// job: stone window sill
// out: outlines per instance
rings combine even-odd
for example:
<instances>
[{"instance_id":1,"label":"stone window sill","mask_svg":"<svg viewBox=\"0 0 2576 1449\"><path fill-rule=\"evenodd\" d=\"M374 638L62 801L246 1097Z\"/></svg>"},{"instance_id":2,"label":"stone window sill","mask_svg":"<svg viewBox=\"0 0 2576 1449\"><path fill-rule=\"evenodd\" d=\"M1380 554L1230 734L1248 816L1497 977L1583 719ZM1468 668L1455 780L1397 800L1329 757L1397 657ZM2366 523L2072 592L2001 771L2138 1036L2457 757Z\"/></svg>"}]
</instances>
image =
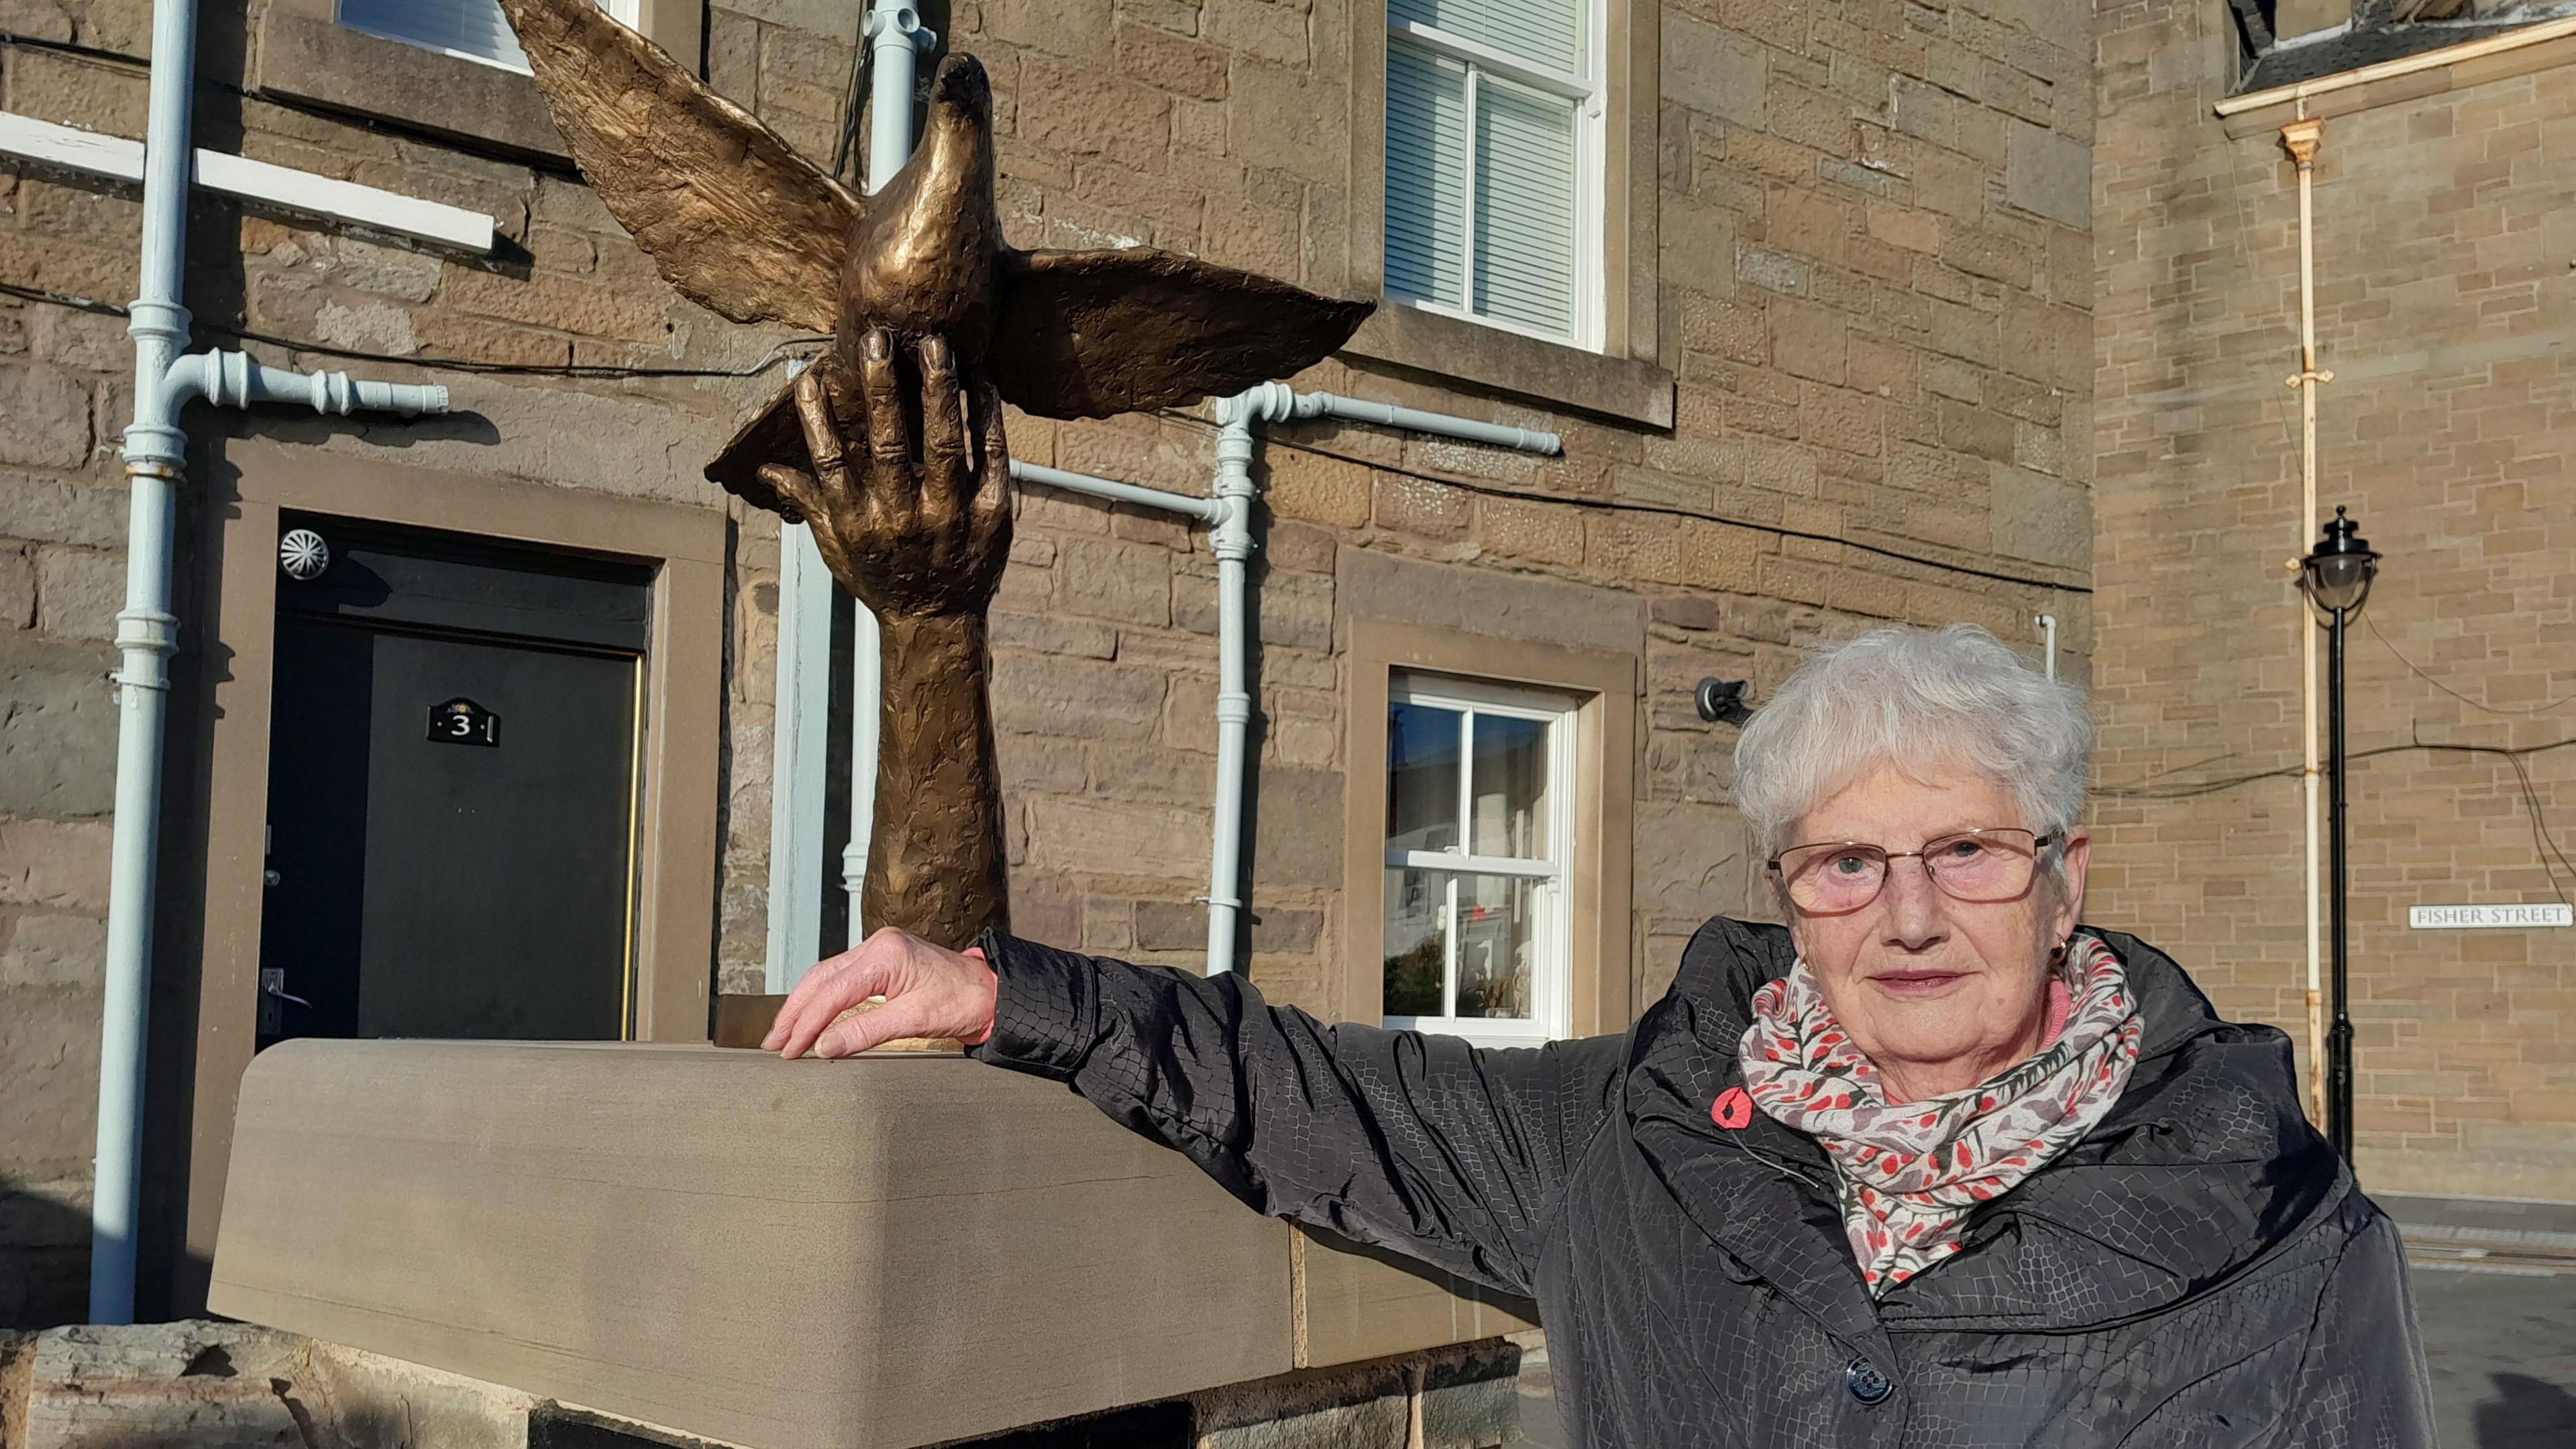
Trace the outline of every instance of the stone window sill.
<instances>
[{"instance_id":1,"label":"stone window sill","mask_svg":"<svg viewBox=\"0 0 2576 1449\"><path fill-rule=\"evenodd\" d=\"M254 84L260 91L400 122L558 161L569 157L530 77L345 28L333 21L329 0L276 0L260 18Z\"/></svg>"},{"instance_id":2,"label":"stone window sill","mask_svg":"<svg viewBox=\"0 0 2576 1449\"><path fill-rule=\"evenodd\" d=\"M1525 398L1544 407L1565 407L1659 429L1670 429L1674 420L1674 375L1650 362L1600 354L1414 308L1391 300L1384 302L1342 351L1350 355Z\"/></svg>"}]
</instances>

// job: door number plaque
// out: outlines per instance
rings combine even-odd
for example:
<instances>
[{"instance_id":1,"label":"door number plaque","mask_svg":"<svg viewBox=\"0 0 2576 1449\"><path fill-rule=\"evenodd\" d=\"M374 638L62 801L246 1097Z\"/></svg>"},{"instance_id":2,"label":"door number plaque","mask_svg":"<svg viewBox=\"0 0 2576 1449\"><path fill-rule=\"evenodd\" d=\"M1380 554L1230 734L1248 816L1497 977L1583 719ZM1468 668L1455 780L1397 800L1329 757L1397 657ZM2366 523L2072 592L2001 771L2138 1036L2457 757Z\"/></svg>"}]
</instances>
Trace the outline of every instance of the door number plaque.
<instances>
[{"instance_id":1,"label":"door number plaque","mask_svg":"<svg viewBox=\"0 0 2576 1449\"><path fill-rule=\"evenodd\" d=\"M428 714L427 739L436 742L492 747L498 744L499 716L470 699L459 697L431 707Z\"/></svg>"}]
</instances>

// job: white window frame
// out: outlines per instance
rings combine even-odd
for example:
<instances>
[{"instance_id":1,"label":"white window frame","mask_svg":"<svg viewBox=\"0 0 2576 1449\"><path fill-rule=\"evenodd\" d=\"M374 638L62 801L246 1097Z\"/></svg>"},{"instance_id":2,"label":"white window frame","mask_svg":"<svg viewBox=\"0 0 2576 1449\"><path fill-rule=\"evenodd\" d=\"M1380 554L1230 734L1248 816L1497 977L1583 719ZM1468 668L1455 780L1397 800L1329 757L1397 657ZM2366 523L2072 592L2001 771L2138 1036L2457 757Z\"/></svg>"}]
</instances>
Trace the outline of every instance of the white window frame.
<instances>
[{"instance_id":1,"label":"white window frame","mask_svg":"<svg viewBox=\"0 0 2576 1449\"><path fill-rule=\"evenodd\" d=\"M1607 0L1586 0L1584 70L1579 74L1541 65L1452 31L1389 15L1388 36L1466 66L1465 136L1468 151L1463 202L1462 306L1389 292L1390 299L1408 307L1546 341L1599 352L1604 345L1607 301L1603 254L1605 221ZM1474 221L1480 181L1476 144L1480 79L1488 72L1524 86L1574 101L1576 114L1574 208L1576 225L1571 334L1562 334L1473 311L1477 242Z\"/></svg>"},{"instance_id":2,"label":"white window frame","mask_svg":"<svg viewBox=\"0 0 2576 1449\"><path fill-rule=\"evenodd\" d=\"M531 74L525 64L514 65L496 58L428 43L415 37L386 32L350 22L341 16L339 6L334 4L334 22L354 31L403 44L460 60L516 74ZM641 30L640 9L643 0L596 0L600 8L629 29Z\"/></svg>"},{"instance_id":3,"label":"white window frame","mask_svg":"<svg viewBox=\"0 0 2576 1449\"><path fill-rule=\"evenodd\" d=\"M1483 1046L1533 1046L1569 1036L1572 1010L1574 820L1580 808L1576 733L1580 701L1540 691L1454 675L1401 669L1388 678L1388 705L1413 704L1457 711L1462 715L1463 744L1472 739L1474 720L1479 714L1546 723L1549 814L1545 860L1467 854L1473 819L1473 753L1462 748L1459 773L1458 848L1447 851L1385 850L1385 866L1446 873L1443 974L1444 1016L1382 1016L1387 1027L1457 1035ZM1539 879L1548 884L1545 932L1531 974L1532 1017L1526 1020L1455 1016L1460 944L1455 883L1459 874L1505 875ZM1376 755L1384 771L1384 747Z\"/></svg>"}]
</instances>

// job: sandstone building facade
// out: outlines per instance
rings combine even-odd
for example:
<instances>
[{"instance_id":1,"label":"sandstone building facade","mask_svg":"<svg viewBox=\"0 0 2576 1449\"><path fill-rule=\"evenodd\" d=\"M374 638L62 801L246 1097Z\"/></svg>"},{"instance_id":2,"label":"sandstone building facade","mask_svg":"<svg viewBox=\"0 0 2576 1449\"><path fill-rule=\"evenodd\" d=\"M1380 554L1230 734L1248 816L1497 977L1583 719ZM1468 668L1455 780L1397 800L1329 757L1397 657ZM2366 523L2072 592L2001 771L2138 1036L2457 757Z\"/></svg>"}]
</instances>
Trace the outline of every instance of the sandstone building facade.
<instances>
[{"instance_id":1,"label":"sandstone building facade","mask_svg":"<svg viewBox=\"0 0 2576 1449\"><path fill-rule=\"evenodd\" d=\"M2441 22L2393 26L2379 9L2281 6L2272 35L2201 6L2152 2L2099 10L2103 137L2095 153L2100 348L2097 698L2103 722L2094 917L2148 923L2232 1014L2279 1023L2308 1049L2300 639L2308 609L2283 563L2314 543L2318 521L2345 505L2386 559L2349 644L2352 1019L2357 1024L2357 1169L2379 1191L2562 1200L2576 1198L2576 1051L2564 1030L2571 931L2557 928L2435 929L2410 924L2412 907L2467 904L2564 907L2576 885L2564 848L2576 787L2568 695L2576 686L2568 549L2576 534L2568 461L2575 371L2558 339L2576 290L2576 238L2563 140L2576 132L2565 22L2530 14L2492 23L2478 6ZM2299 182L2281 128L2304 117L2320 124L2311 190L2317 392L2317 518L2302 515L2299 330Z\"/></svg>"},{"instance_id":2,"label":"sandstone building facade","mask_svg":"<svg viewBox=\"0 0 2576 1449\"><path fill-rule=\"evenodd\" d=\"M1567 325L1498 324L1393 295L1355 343L1297 385L1562 434L1557 459L1343 424L1276 424L1261 443L1247 970L1270 996L1342 1018L1387 1014L1387 962L1427 909L1389 864L1390 729L1484 713L1502 741L1548 730L1542 787L1572 826L1554 863L1559 944L1485 943L1553 975L1557 1031L1616 1030L1668 980L1686 932L1711 912L1764 908L1727 785L1732 729L1700 720L1690 695L1703 676L1749 680L1757 702L1807 643L1882 620L1975 621L2037 652L2046 615L2066 674L2092 673L2093 98L2087 13L2067 4L1587 0ZM736 327L675 298L568 167L522 74L367 31L324 0L251 0L204 9L197 144L490 215L502 240L489 257L451 256L204 194L192 214L188 294L201 345L451 389L453 413L411 421L196 409L179 560L182 629L154 960L145 1311L194 1311L220 1206L233 1077L281 1018L261 1018L265 951L313 915L263 907L280 799L334 800L280 741L333 707L345 675L294 663L305 628L278 534L302 526L382 572L431 555L608 598L598 638L553 652L614 659L637 703L614 747L633 759L613 1034L703 1040L712 995L778 985L771 894L783 871L839 878L840 835L815 859L772 859L780 530L700 477L736 417L811 349L790 335ZM108 676L126 558L117 435L130 413L130 347L109 309L136 288L136 201L98 180L9 164L0 183L0 647L8 723L0 769L0 1323L58 1322L82 1314L116 708ZM1370 0L956 0L923 20L994 74L1004 221L1019 245L1157 245L1360 297L1423 286L1390 244L1389 113L1419 101L1425 20ZM1173 519L1030 486L993 621L993 680L1009 806L1014 926L1024 935L1181 967L1197 962L1209 851L1217 624L1208 539ZM823 165L846 153L858 8L844 0L644 0L619 12ZM0 111L118 136L143 134L146 0L4 0ZM1070 426L1013 418L1013 451L1028 461L1193 495L1209 492L1213 429L1204 410ZM826 903L814 938L835 949L850 927ZM1473 801L1450 822L1483 838Z\"/></svg>"}]
</instances>

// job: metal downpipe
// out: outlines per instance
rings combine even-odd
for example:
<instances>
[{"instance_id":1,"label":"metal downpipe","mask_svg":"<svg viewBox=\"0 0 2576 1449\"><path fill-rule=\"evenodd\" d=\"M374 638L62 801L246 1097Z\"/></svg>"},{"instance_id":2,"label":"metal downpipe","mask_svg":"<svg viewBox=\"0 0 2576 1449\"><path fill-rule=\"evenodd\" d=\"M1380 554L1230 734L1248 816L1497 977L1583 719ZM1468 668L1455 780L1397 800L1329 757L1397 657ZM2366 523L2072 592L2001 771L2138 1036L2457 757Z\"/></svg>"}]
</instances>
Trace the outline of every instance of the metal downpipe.
<instances>
[{"instance_id":1,"label":"metal downpipe","mask_svg":"<svg viewBox=\"0 0 2576 1449\"><path fill-rule=\"evenodd\" d=\"M93 1186L89 1321L104 1324L131 1323L134 1308L150 955L170 653L175 651L177 621L170 607L176 488L184 466L185 438L175 424L185 399L174 395L169 368L187 342L190 318L180 300L190 176L196 0L155 0L138 293L129 313L136 360L134 418L123 436L129 494L127 594L117 618L119 728Z\"/></svg>"},{"instance_id":2,"label":"metal downpipe","mask_svg":"<svg viewBox=\"0 0 2576 1449\"><path fill-rule=\"evenodd\" d=\"M1209 875L1206 974L1215 975L1233 971L1241 911L1242 841L1251 701L1247 677L1251 618L1247 603L1252 509L1256 494L1250 475L1256 423L1290 417L1297 398L1285 384L1266 383L1217 403L1215 501L1224 510L1213 525L1211 543L1218 562L1220 678L1216 703L1217 751Z\"/></svg>"},{"instance_id":3,"label":"metal downpipe","mask_svg":"<svg viewBox=\"0 0 2576 1449\"><path fill-rule=\"evenodd\" d=\"M2306 981L2309 1099L2314 1120L2325 1123L2329 1115L2326 1068L2327 1036L2323 1018L2320 817L2321 762L2319 757L2316 625L2305 588L2294 584L2301 650ZM2299 558L2309 547L2318 516L2317 487L2316 408L2318 385L2332 380L2332 372L2317 369L2314 312L2312 205L2313 160L2322 138L2322 121L2304 118L2283 126L2280 139L2296 165L2298 179L2300 275L2300 371L2285 382L2300 394L2302 429L2302 500L2293 555L2287 565L2299 579Z\"/></svg>"},{"instance_id":4,"label":"metal downpipe","mask_svg":"<svg viewBox=\"0 0 2576 1449\"><path fill-rule=\"evenodd\" d=\"M186 436L178 425L181 410L197 396L237 407L255 401L303 402L326 414L377 408L409 413L445 411L446 389L352 381L343 373L303 374L256 364L238 351L183 357L191 319L181 300L193 155L190 135L197 0L155 0L138 292L128 317L135 348L134 413L122 446L130 495L126 602L115 618L120 707L93 1182L89 1321L120 1325L133 1321L140 1209L146 1040L169 670L179 624L171 604L177 487L184 478Z\"/></svg>"},{"instance_id":5,"label":"metal downpipe","mask_svg":"<svg viewBox=\"0 0 2576 1449\"><path fill-rule=\"evenodd\" d=\"M1562 456L1563 442L1557 433L1494 424L1325 393L1297 393L1286 383L1269 382L1217 402L1216 502L1226 510L1215 522L1212 544L1219 563L1220 675L1217 703L1217 773L1212 828L1206 974L1213 975L1234 970L1238 922L1242 912L1242 840L1251 698L1247 681L1250 619L1247 565L1252 548L1251 513L1257 494L1249 474L1259 424L1322 417L1361 422L1548 456Z\"/></svg>"}]
</instances>

